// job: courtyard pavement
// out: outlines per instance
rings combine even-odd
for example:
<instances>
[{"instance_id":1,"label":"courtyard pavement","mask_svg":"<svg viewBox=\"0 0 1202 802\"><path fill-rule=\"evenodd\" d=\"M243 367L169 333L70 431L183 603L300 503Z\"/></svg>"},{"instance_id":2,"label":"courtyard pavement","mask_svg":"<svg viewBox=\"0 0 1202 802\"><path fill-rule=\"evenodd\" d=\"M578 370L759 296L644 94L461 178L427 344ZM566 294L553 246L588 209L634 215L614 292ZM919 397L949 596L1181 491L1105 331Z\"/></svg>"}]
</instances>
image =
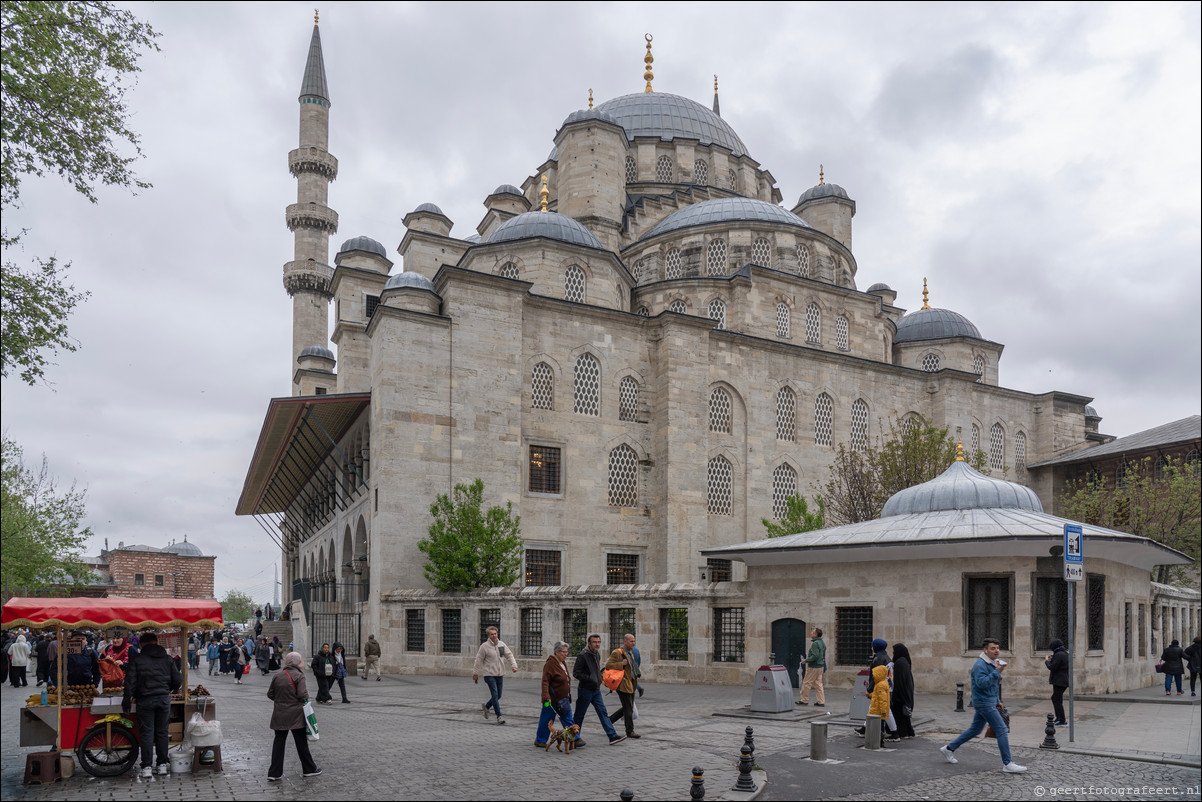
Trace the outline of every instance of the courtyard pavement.
<instances>
[{"instance_id":1,"label":"courtyard pavement","mask_svg":"<svg viewBox=\"0 0 1202 802\"><path fill-rule=\"evenodd\" d=\"M143 781L132 772L120 778L95 779L78 767L73 778L48 786L22 786L25 754L41 748L19 748L18 711L30 691L4 686L0 699L0 797L4 800L283 800L325 798L360 799L619 799L624 788L647 800L688 799L693 766L704 768L707 799L747 799L729 792L737 778L736 763L747 725L754 728L756 763L767 772L760 799L866 799L886 794L893 799L1036 799L1071 795L1097 799L1199 799L1202 722L1197 698L1153 696L1123 695L1104 701L1078 701L1074 744L1069 744L1067 728L1057 730L1061 751L1040 751L1048 700L1010 700L1015 760L1031 767L1026 775L1003 775L993 741L970 743L957 752L959 765L947 765L937 748L971 722L971 712L955 713L953 696L919 695L916 701L919 737L890 750L868 753L845 720L850 691L829 691L826 710L799 707L782 721L740 717L751 691L724 686L648 684L639 705L641 738L609 746L593 712L583 722L587 747L569 756L532 747L539 705L537 680L506 678L503 701L507 726L483 719L479 707L488 691L464 677L386 676L382 682L347 679L350 703L316 707L322 736L312 749L323 775L303 780L293 746L289 744L283 782L268 783L271 702L264 696L269 679L253 672L240 687L230 678L208 678L203 667L189 678L213 691L224 736L222 773L179 774ZM828 764L809 763L810 719L821 716L831 721ZM616 695L607 697L611 710L617 707Z\"/></svg>"}]
</instances>

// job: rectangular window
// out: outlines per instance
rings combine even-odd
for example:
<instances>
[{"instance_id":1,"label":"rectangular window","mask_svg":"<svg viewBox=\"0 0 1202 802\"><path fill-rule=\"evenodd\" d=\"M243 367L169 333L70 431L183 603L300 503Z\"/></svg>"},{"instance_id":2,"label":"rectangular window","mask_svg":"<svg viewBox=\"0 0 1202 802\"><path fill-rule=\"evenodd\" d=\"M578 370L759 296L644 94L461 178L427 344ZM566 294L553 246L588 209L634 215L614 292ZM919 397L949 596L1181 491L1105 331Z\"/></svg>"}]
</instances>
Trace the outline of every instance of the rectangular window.
<instances>
[{"instance_id":1,"label":"rectangular window","mask_svg":"<svg viewBox=\"0 0 1202 802\"><path fill-rule=\"evenodd\" d=\"M445 609L441 611L442 617L442 652L456 654L461 653L462 643L462 609Z\"/></svg>"},{"instance_id":2,"label":"rectangular window","mask_svg":"<svg viewBox=\"0 0 1202 802\"><path fill-rule=\"evenodd\" d=\"M315 395L323 395L327 394L327 388L323 387L315 387Z\"/></svg>"},{"instance_id":3,"label":"rectangular window","mask_svg":"<svg viewBox=\"0 0 1202 802\"><path fill-rule=\"evenodd\" d=\"M661 660L680 661L688 661L688 610L684 608L666 608L660 610L660 635L659 654Z\"/></svg>"},{"instance_id":4,"label":"rectangular window","mask_svg":"<svg viewBox=\"0 0 1202 802\"><path fill-rule=\"evenodd\" d=\"M1102 650L1104 646L1105 600L1105 577L1101 575L1088 574L1086 580L1086 589L1088 649L1093 650Z\"/></svg>"},{"instance_id":5,"label":"rectangular window","mask_svg":"<svg viewBox=\"0 0 1202 802\"><path fill-rule=\"evenodd\" d=\"M155 574L154 585L157 587L165 587L165 575Z\"/></svg>"},{"instance_id":6,"label":"rectangular window","mask_svg":"<svg viewBox=\"0 0 1202 802\"><path fill-rule=\"evenodd\" d=\"M732 581L732 561L728 559L708 558L707 565L710 570L710 578L712 582L727 582Z\"/></svg>"},{"instance_id":7,"label":"rectangular window","mask_svg":"<svg viewBox=\"0 0 1202 802\"><path fill-rule=\"evenodd\" d=\"M1035 577L1034 582L1034 595L1032 607L1032 629L1033 645L1036 650L1047 649L1051 640L1057 638L1069 644L1067 628L1067 584L1061 577Z\"/></svg>"},{"instance_id":8,"label":"rectangular window","mask_svg":"<svg viewBox=\"0 0 1202 802\"><path fill-rule=\"evenodd\" d=\"M966 650L978 649L987 637L998 638L1002 649L1010 650L1009 637L1011 629L1011 576L965 577L964 603L966 626Z\"/></svg>"},{"instance_id":9,"label":"rectangular window","mask_svg":"<svg viewBox=\"0 0 1202 802\"><path fill-rule=\"evenodd\" d=\"M623 645L624 635L628 633L635 633L635 608L615 608L609 610L609 648L611 652Z\"/></svg>"},{"instance_id":10,"label":"rectangular window","mask_svg":"<svg viewBox=\"0 0 1202 802\"><path fill-rule=\"evenodd\" d=\"M487 631L489 627L496 627L499 634L501 619L501 610L498 608L484 608L480 610L480 644L488 639Z\"/></svg>"},{"instance_id":11,"label":"rectangular window","mask_svg":"<svg viewBox=\"0 0 1202 802\"><path fill-rule=\"evenodd\" d=\"M1133 630L1132 613L1132 603L1126 602L1124 605L1124 641L1123 654L1124 658L1129 659L1132 657L1132 640L1134 636ZM1138 626L1137 622L1134 626Z\"/></svg>"},{"instance_id":12,"label":"rectangular window","mask_svg":"<svg viewBox=\"0 0 1202 802\"><path fill-rule=\"evenodd\" d=\"M521 655L529 657L537 657L542 655L543 647L542 626L543 612L541 608L522 608L521 613L521 622L520 643Z\"/></svg>"},{"instance_id":13,"label":"rectangular window","mask_svg":"<svg viewBox=\"0 0 1202 802\"><path fill-rule=\"evenodd\" d=\"M554 550L526 549L525 554L525 585L530 586L557 586L561 584L561 574L560 570L561 552Z\"/></svg>"},{"instance_id":14,"label":"rectangular window","mask_svg":"<svg viewBox=\"0 0 1202 802\"><path fill-rule=\"evenodd\" d=\"M836 612L836 650L835 663L839 665L866 666L871 664L873 656L871 645L873 637L873 607L837 607Z\"/></svg>"},{"instance_id":15,"label":"rectangular window","mask_svg":"<svg viewBox=\"0 0 1202 802\"><path fill-rule=\"evenodd\" d=\"M1147 611L1146 604L1140 603L1138 606L1138 618L1136 624L1138 631L1137 636L1139 657L1147 657L1146 635L1147 629ZM1130 658L1130 644L1126 644L1126 656Z\"/></svg>"},{"instance_id":16,"label":"rectangular window","mask_svg":"<svg viewBox=\"0 0 1202 802\"><path fill-rule=\"evenodd\" d=\"M370 321L380 303L380 297L375 295L365 295L366 303L366 319Z\"/></svg>"},{"instance_id":17,"label":"rectangular window","mask_svg":"<svg viewBox=\"0 0 1202 802\"><path fill-rule=\"evenodd\" d=\"M585 648L587 644L588 626L587 609L563 609L563 641L569 644L570 654L575 655Z\"/></svg>"},{"instance_id":18,"label":"rectangular window","mask_svg":"<svg viewBox=\"0 0 1202 802\"><path fill-rule=\"evenodd\" d=\"M612 585L631 584L637 584L639 580L638 573L638 567L639 559L638 555L624 554L612 554L606 554L606 584Z\"/></svg>"},{"instance_id":19,"label":"rectangular window","mask_svg":"<svg viewBox=\"0 0 1202 802\"><path fill-rule=\"evenodd\" d=\"M744 662L745 625L744 608L714 608L714 662Z\"/></svg>"},{"instance_id":20,"label":"rectangular window","mask_svg":"<svg viewBox=\"0 0 1202 802\"><path fill-rule=\"evenodd\" d=\"M141 573L135 573L134 578L134 586L145 586L145 575Z\"/></svg>"},{"instance_id":21,"label":"rectangular window","mask_svg":"<svg viewBox=\"0 0 1202 802\"><path fill-rule=\"evenodd\" d=\"M557 494L561 493L560 471L561 467L561 449L553 447L530 445L529 480L528 484L529 492L536 493Z\"/></svg>"},{"instance_id":22,"label":"rectangular window","mask_svg":"<svg viewBox=\"0 0 1202 802\"><path fill-rule=\"evenodd\" d=\"M406 613L406 650L412 652L425 652L425 609L408 609Z\"/></svg>"}]
</instances>

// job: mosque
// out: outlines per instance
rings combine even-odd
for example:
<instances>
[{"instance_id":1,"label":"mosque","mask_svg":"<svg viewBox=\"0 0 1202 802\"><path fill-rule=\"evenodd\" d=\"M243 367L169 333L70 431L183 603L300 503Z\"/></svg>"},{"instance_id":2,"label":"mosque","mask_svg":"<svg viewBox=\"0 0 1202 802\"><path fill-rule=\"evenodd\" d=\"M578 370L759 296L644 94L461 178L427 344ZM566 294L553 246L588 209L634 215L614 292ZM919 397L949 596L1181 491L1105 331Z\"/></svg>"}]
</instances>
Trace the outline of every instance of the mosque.
<instances>
[{"instance_id":1,"label":"mosque","mask_svg":"<svg viewBox=\"0 0 1202 802\"><path fill-rule=\"evenodd\" d=\"M883 281L863 289L853 245L854 198L824 176L785 206L785 193L720 112L716 85L712 105L655 90L651 37L647 36L644 81L631 93L566 113L545 160L514 184L501 184L483 197L484 214L472 231L463 234L434 202L422 202L404 216L396 266L381 242L366 235L346 238L330 261L330 239L340 226L327 194L340 164L328 148L333 93L327 85L319 29L315 23L301 85L299 147L287 155L299 192L285 214L296 244L282 278L293 307L291 394L271 400L236 512L256 516L280 546L296 619L346 615L384 641L384 666L394 671L468 671L482 628L494 623L534 671L552 640L578 641L586 631L640 633L647 674L666 680L742 681L770 656L774 619L803 621L784 607L805 588L781 586L772 620L748 581L748 543L763 537L762 518L780 519L788 497L823 483L837 447L872 442L895 421L923 415L986 458L993 480L1022 488L1027 505L1049 502L1050 486L1025 468L1104 441L1089 397L1056 391L1034 393L1001 385L1002 348L959 312L928 306L906 313ZM426 536L435 497L482 478L487 505L510 502L520 518L524 555L521 587L448 595L429 589L417 543ZM873 632L873 605L891 607L887 595L867 594L843 638ZM1036 557L1028 569L1006 568L1008 599L1030 598ZM967 625L957 619L946 633L948 656L976 651ZM823 594L853 594L824 561ZM807 617L836 630L833 608ZM892 609L875 613L886 628L904 620ZM1124 562L1122 590L1139 583ZM1023 601L1006 615L1027 614Z\"/></svg>"}]
</instances>

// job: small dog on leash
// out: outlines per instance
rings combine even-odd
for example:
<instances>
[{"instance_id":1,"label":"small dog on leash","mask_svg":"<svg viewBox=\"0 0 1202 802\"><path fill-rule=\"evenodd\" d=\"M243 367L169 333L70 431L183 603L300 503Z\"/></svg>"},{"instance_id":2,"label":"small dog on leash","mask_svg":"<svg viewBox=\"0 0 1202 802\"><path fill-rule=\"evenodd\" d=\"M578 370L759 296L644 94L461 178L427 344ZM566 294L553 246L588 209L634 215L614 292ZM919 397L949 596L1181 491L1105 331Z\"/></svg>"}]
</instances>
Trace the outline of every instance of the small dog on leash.
<instances>
[{"instance_id":1,"label":"small dog on leash","mask_svg":"<svg viewBox=\"0 0 1202 802\"><path fill-rule=\"evenodd\" d=\"M551 745L554 744L558 751L568 754L576 748L576 742L579 736L580 727L577 725L573 725L563 730L556 730L553 724L550 727L551 734L544 751L549 751Z\"/></svg>"}]
</instances>

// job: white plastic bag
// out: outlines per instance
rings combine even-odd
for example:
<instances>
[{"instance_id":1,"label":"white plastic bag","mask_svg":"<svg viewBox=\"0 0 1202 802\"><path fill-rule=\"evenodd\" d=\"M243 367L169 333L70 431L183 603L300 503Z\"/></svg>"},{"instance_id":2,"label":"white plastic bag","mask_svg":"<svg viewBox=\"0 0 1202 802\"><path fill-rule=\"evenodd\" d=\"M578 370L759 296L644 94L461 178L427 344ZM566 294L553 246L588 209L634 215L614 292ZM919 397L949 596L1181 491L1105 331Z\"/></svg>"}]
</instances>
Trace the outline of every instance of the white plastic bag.
<instances>
[{"instance_id":1,"label":"white plastic bag","mask_svg":"<svg viewBox=\"0 0 1202 802\"><path fill-rule=\"evenodd\" d=\"M212 747L222 745L222 735L220 722L216 720L204 720L202 713L196 712L189 721L186 730L188 739L194 747Z\"/></svg>"}]
</instances>

